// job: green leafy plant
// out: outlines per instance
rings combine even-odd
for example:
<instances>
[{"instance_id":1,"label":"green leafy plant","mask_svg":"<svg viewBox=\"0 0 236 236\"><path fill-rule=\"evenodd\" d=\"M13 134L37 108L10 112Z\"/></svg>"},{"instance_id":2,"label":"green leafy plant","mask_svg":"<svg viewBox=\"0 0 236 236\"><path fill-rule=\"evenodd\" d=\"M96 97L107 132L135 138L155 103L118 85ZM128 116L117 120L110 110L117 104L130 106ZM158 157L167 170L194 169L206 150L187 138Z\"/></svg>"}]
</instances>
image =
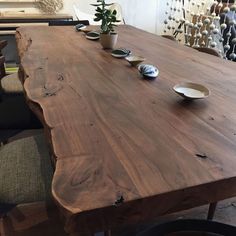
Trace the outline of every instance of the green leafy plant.
<instances>
[{"instance_id":1,"label":"green leafy plant","mask_svg":"<svg viewBox=\"0 0 236 236\"><path fill-rule=\"evenodd\" d=\"M90 4L96 7L96 10L95 17L94 21L98 21L96 22L102 21L101 26L101 33L108 34L114 33L114 27L117 26L115 23L120 22L117 18L116 16L118 11L114 10L113 11L108 8L106 8L114 4L112 3L106 3L105 0L97 0L98 3L96 4Z\"/></svg>"}]
</instances>

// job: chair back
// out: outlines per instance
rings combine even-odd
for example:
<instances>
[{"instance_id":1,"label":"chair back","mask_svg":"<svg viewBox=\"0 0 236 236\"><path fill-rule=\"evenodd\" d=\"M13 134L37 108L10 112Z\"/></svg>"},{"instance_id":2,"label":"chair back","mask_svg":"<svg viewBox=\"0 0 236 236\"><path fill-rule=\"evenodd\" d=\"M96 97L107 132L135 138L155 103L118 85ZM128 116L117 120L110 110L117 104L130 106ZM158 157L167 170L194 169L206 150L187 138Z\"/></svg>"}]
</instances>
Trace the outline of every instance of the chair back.
<instances>
[{"instance_id":1,"label":"chair back","mask_svg":"<svg viewBox=\"0 0 236 236\"><path fill-rule=\"evenodd\" d=\"M2 79L6 74L5 67L4 62L5 64L5 57L4 56L0 56L0 79Z\"/></svg>"},{"instance_id":2,"label":"chair back","mask_svg":"<svg viewBox=\"0 0 236 236\"><path fill-rule=\"evenodd\" d=\"M94 21L95 15L94 17L95 12L95 7L93 7L93 9L94 11L88 12L90 13L82 11L82 9L81 9L79 4L77 3L75 4L74 2L73 6L74 12L77 19L77 20L81 21L79 20L87 20L89 21L91 25L99 25L102 23Z\"/></svg>"},{"instance_id":3,"label":"chair back","mask_svg":"<svg viewBox=\"0 0 236 236\"><path fill-rule=\"evenodd\" d=\"M2 56L2 49L6 47L7 45L8 44L6 40L0 40L0 56Z\"/></svg>"},{"instance_id":4,"label":"chair back","mask_svg":"<svg viewBox=\"0 0 236 236\"><path fill-rule=\"evenodd\" d=\"M78 20L87 20L89 21L91 25L99 25L102 23L94 21L95 15L94 17L95 12L95 8L94 6L90 6L90 2L86 2L86 9L84 5L84 8L82 3L74 3L73 6L74 12L77 19ZM125 21L123 17L123 14L121 5L118 3L113 3L110 7L109 9L112 11L116 10L117 12L117 20L121 21L120 22L116 24L125 24ZM93 3L92 1L91 3Z\"/></svg>"},{"instance_id":5,"label":"chair back","mask_svg":"<svg viewBox=\"0 0 236 236\"><path fill-rule=\"evenodd\" d=\"M58 20L59 21L54 20L49 22L49 26L74 26L78 24L80 24L89 25L89 21L87 20L76 21Z\"/></svg>"},{"instance_id":6,"label":"chair back","mask_svg":"<svg viewBox=\"0 0 236 236\"><path fill-rule=\"evenodd\" d=\"M117 14L116 16L118 21L119 21L121 22L115 24L125 24L125 20L124 19L121 5L118 3L114 3L110 6L110 10L112 11L116 10Z\"/></svg>"},{"instance_id":7,"label":"chair back","mask_svg":"<svg viewBox=\"0 0 236 236\"><path fill-rule=\"evenodd\" d=\"M174 36L170 35L160 35L163 37L170 40L177 42L177 40Z\"/></svg>"},{"instance_id":8,"label":"chair back","mask_svg":"<svg viewBox=\"0 0 236 236\"><path fill-rule=\"evenodd\" d=\"M216 50L212 48L200 47L197 48L193 47L195 49L199 51L200 52L206 53L211 55L215 55L214 56L222 58L221 54Z\"/></svg>"}]
</instances>

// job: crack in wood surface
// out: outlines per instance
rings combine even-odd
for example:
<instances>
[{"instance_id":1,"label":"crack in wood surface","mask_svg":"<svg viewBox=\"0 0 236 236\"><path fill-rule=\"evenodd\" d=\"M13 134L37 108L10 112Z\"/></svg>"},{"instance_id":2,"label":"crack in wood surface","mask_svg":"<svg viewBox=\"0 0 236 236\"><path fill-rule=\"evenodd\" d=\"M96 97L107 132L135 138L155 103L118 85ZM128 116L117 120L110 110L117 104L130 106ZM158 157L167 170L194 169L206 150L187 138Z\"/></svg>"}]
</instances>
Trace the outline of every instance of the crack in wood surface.
<instances>
[{"instance_id":1,"label":"crack in wood surface","mask_svg":"<svg viewBox=\"0 0 236 236\"><path fill-rule=\"evenodd\" d=\"M17 43L21 45L22 46L18 47L18 53L21 59L22 61L22 59L24 56L24 55L29 49L32 43L33 42L31 37L27 37L29 38L25 39L26 37L26 35L23 36L17 29L16 34L17 35L15 35ZM23 40L24 38L25 40Z\"/></svg>"},{"instance_id":2,"label":"crack in wood surface","mask_svg":"<svg viewBox=\"0 0 236 236\"><path fill-rule=\"evenodd\" d=\"M44 92L44 97L47 97L56 96L60 90L61 91L63 88L62 84L60 87L59 85L54 87L49 88L45 85L43 88L44 90L43 94Z\"/></svg>"}]
</instances>

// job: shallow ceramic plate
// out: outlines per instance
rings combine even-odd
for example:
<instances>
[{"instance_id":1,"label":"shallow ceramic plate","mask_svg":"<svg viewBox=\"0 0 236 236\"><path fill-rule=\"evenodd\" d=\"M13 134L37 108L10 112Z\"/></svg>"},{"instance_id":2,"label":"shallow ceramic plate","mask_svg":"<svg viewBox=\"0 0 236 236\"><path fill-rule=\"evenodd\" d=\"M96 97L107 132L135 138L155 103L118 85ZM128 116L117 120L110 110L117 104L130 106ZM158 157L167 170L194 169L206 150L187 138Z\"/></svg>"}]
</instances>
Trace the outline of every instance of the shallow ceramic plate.
<instances>
[{"instance_id":1,"label":"shallow ceramic plate","mask_svg":"<svg viewBox=\"0 0 236 236\"><path fill-rule=\"evenodd\" d=\"M90 40L98 40L100 37L100 33L99 33L95 31L91 31L86 34L86 38Z\"/></svg>"},{"instance_id":2,"label":"shallow ceramic plate","mask_svg":"<svg viewBox=\"0 0 236 236\"><path fill-rule=\"evenodd\" d=\"M113 50L111 54L113 57L120 58L124 58L130 55L131 53L131 51L124 48L120 48Z\"/></svg>"},{"instance_id":3,"label":"shallow ceramic plate","mask_svg":"<svg viewBox=\"0 0 236 236\"><path fill-rule=\"evenodd\" d=\"M125 58L132 66L136 66L140 64L141 63L146 60L144 57L138 56L129 56Z\"/></svg>"},{"instance_id":4,"label":"shallow ceramic plate","mask_svg":"<svg viewBox=\"0 0 236 236\"><path fill-rule=\"evenodd\" d=\"M190 100L197 99L202 99L207 97L210 95L210 91L204 86L203 85L190 82L185 82L174 86L173 88L176 93L183 97L187 99L192 99Z\"/></svg>"}]
</instances>

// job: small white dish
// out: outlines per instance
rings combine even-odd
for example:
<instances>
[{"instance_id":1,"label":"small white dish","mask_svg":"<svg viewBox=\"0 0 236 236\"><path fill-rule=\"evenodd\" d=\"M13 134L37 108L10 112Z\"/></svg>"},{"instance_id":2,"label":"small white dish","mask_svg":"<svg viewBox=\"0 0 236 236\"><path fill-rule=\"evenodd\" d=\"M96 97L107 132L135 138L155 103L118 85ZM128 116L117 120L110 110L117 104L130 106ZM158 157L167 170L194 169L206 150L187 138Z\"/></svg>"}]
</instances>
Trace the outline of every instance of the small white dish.
<instances>
[{"instance_id":1,"label":"small white dish","mask_svg":"<svg viewBox=\"0 0 236 236\"><path fill-rule=\"evenodd\" d=\"M82 30L86 29L86 25L82 24L77 24L75 27L76 30L78 31L82 31Z\"/></svg>"},{"instance_id":2,"label":"small white dish","mask_svg":"<svg viewBox=\"0 0 236 236\"><path fill-rule=\"evenodd\" d=\"M197 99L202 99L207 97L210 95L210 91L204 86L200 84L189 82L184 82L174 86L173 89L176 93L185 98L188 99L192 100Z\"/></svg>"},{"instance_id":3,"label":"small white dish","mask_svg":"<svg viewBox=\"0 0 236 236\"><path fill-rule=\"evenodd\" d=\"M86 34L86 38L90 40L98 40L100 37L100 33L99 33L95 31L90 31L92 32L89 32Z\"/></svg>"},{"instance_id":4,"label":"small white dish","mask_svg":"<svg viewBox=\"0 0 236 236\"><path fill-rule=\"evenodd\" d=\"M138 56L133 56L131 55L125 58L132 66L136 66L140 64L141 63L146 60L144 57Z\"/></svg>"}]
</instances>

